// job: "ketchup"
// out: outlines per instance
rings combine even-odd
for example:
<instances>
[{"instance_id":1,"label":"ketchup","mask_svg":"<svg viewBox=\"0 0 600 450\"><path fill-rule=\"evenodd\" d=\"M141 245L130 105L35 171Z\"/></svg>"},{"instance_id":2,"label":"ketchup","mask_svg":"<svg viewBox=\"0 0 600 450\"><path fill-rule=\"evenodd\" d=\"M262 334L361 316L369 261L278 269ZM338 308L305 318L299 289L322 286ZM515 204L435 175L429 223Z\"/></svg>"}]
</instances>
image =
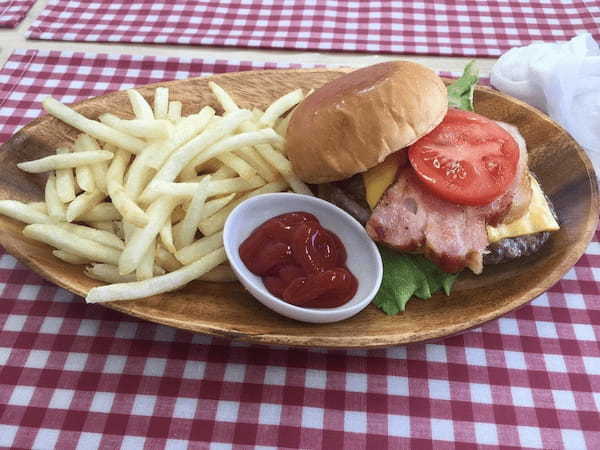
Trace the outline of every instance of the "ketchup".
<instances>
[{"instance_id":1,"label":"ketchup","mask_svg":"<svg viewBox=\"0 0 600 450\"><path fill-rule=\"evenodd\" d=\"M255 274L261 276L267 291L293 305L314 308L331 308L339 306L350 300L357 291L358 281L345 265L347 256L343 243L334 233L322 227L314 215L304 212L291 212L270 219L254 230L250 236L242 243L239 249L240 257L249 270Z\"/></svg>"}]
</instances>

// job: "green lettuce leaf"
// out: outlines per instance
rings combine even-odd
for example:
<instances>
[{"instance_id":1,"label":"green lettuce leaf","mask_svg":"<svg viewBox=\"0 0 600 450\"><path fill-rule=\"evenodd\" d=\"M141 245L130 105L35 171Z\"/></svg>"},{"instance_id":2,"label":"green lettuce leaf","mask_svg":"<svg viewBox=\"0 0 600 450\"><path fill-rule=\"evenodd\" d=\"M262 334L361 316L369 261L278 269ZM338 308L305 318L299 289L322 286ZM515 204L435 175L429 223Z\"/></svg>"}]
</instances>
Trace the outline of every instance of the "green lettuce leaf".
<instances>
[{"instance_id":1,"label":"green lettuce leaf","mask_svg":"<svg viewBox=\"0 0 600 450\"><path fill-rule=\"evenodd\" d=\"M475 60L471 60L465 67L462 76L449 85L447 86L448 96L448 106L469 111L474 111L473 100L473 96L474 90L479 78L478 75L478 68L476 67Z\"/></svg>"},{"instance_id":2,"label":"green lettuce leaf","mask_svg":"<svg viewBox=\"0 0 600 450\"><path fill-rule=\"evenodd\" d=\"M378 246L383 262L383 279L379 290L374 299L375 305L389 315L394 315L405 310L406 303L414 296L423 299L427 299L442 289L448 296L454 282L459 274L450 274L443 271L432 262L420 255L398 253L382 246Z\"/></svg>"}]
</instances>

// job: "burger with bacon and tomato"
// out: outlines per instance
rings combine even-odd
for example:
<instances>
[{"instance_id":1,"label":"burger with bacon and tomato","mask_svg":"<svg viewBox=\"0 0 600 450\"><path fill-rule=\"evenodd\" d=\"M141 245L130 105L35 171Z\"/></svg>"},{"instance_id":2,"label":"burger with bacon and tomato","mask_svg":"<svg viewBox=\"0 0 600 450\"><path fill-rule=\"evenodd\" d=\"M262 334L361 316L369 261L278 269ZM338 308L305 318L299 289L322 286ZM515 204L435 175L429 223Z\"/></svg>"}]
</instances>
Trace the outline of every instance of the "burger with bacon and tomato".
<instances>
[{"instance_id":1,"label":"burger with bacon and tomato","mask_svg":"<svg viewBox=\"0 0 600 450\"><path fill-rule=\"evenodd\" d=\"M319 196L343 208L364 224L370 237L384 248L410 254L420 254L448 273L456 273L467 267L477 274L482 272L484 264L493 264L532 254L539 249L558 226L551 204L528 168L528 156L525 141L516 127L489 119L472 111L472 93L477 77L468 71L449 91L440 77L424 66L409 61L396 61L372 66L354 71L328 83L307 97L294 111L287 130L287 151L295 172L303 181L314 184Z\"/></svg>"}]
</instances>

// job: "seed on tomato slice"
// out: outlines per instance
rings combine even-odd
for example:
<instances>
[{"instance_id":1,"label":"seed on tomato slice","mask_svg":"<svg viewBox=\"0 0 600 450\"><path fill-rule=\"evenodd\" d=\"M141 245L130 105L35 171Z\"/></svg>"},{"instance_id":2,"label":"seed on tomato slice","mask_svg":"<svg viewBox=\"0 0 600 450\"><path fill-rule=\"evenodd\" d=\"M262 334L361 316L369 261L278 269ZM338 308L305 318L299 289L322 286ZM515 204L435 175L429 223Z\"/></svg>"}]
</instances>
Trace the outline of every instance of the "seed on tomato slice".
<instances>
[{"instance_id":1,"label":"seed on tomato slice","mask_svg":"<svg viewBox=\"0 0 600 450\"><path fill-rule=\"evenodd\" d=\"M418 177L428 189L441 198L454 203L468 205L484 205L505 193L515 178L519 157L518 145L509 133L493 121L476 113L454 109L449 109L445 118L434 130L414 143L408 150L409 159Z\"/></svg>"}]
</instances>

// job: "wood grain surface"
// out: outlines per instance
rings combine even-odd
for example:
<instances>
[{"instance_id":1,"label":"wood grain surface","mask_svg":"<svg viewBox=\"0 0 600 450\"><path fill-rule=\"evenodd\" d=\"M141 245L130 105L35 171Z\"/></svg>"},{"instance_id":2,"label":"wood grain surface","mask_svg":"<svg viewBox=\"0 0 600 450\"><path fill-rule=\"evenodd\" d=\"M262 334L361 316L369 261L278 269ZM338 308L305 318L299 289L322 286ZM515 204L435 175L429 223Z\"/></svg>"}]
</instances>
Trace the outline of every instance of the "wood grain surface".
<instances>
[{"instance_id":1,"label":"wood grain surface","mask_svg":"<svg viewBox=\"0 0 600 450\"><path fill-rule=\"evenodd\" d=\"M478 87L475 96L476 110L483 115L517 125L527 141L530 157L530 166L556 207L562 228L537 255L512 263L486 267L482 275L462 274L449 298L440 293L428 300L411 300L404 314L391 317L385 315L372 305L355 317L338 323L318 325L298 322L277 315L252 298L239 284L194 282L179 291L136 301L110 303L105 306L136 317L192 331L258 343L311 347L377 347L429 340L461 332L498 317L526 303L552 286L583 254L598 224L598 188L591 163L576 142L551 119L530 106L490 89ZM194 113L207 104L219 109L206 83L212 79L229 91L241 107L265 107L274 99L295 88L316 88L340 75L346 70L309 69L234 73L164 83L138 88L150 100L157 85L171 88L171 99L183 101L185 114ZM43 197L44 174L34 176L18 171L16 163L53 153L56 147L73 141L78 132L50 116L43 116L24 127L0 148L0 198L39 202ZM21 234L22 224L0 215L0 244L22 262L47 279L80 296L99 283L83 275L83 266L73 266L57 260L46 245L26 239ZM92 119L107 111L126 116L132 116L126 93L115 92L79 103L74 108Z\"/></svg>"}]
</instances>

